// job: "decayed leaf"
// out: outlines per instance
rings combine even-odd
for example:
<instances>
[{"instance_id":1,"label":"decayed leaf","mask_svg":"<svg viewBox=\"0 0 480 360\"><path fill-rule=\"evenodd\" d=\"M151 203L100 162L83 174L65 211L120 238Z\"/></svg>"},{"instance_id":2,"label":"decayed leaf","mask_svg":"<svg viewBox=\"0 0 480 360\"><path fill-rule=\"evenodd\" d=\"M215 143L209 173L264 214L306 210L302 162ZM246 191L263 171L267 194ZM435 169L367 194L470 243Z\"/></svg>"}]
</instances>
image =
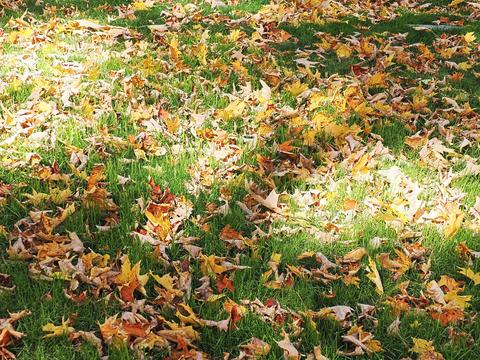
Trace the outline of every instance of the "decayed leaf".
<instances>
[{"instance_id":1,"label":"decayed leaf","mask_svg":"<svg viewBox=\"0 0 480 360\"><path fill-rule=\"evenodd\" d=\"M14 291L16 287L14 284L12 279L10 275L6 274L0 273L0 294L3 292L12 292Z\"/></svg>"},{"instance_id":2,"label":"decayed leaf","mask_svg":"<svg viewBox=\"0 0 480 360\"><path fill-rule=\"evenodd\" d=\"M248 358L256 359L266 355L270 352L271 346L267 343L258 338L252 337L248 343L240 346L241 352L239 357L242 358L242 356Z\"/></svg>"},{"instance_id":3,"label":"decayed leaf","mask_svg":"<svg viewBox=\"0 0 480 360\"><path fill-rule=\"evenodd\" d=\"M287 333L284 333L284 337L283 340L277 342L277 344L284 352L284 358L288 360L299 360L300 358L300 354L298 350L296 348L291 342Z\"/></svg>"},{"instance_id":4,"label":"decayed leaf","mask_svg":"<svg viewBox=\"0 0 480 360\"><path fill-rule=\"evenodd\" d=\"M374 339L372 334L363 330L363 327L359 326L354 326L348 331L347 335L341 337L343 340L352 344L355 346L355 350L351 352L339 352L343 355L347 356L368 354L369 355L382 351L382 349L380 341Z\"/></svg>"}]
</instances>

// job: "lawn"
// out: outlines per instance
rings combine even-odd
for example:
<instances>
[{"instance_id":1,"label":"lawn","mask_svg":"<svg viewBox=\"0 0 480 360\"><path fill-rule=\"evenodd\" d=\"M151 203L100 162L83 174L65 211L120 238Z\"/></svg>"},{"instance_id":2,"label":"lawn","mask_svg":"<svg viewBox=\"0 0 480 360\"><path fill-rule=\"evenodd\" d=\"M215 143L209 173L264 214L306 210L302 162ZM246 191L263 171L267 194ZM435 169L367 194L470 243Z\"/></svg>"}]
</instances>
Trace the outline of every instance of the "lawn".
<instances>
[{"instance_id":1,"label":"lawn","mask_svg":"<svg viewBox=\"0 0 480 360\"><path fill-rule=\"evenodd\" d=\"M476 1L312 1L217 0L179 1L147 0L0 0L0 359L282 359L480 359L480 181L480 6Z\"/></svg>"}]
</instances>

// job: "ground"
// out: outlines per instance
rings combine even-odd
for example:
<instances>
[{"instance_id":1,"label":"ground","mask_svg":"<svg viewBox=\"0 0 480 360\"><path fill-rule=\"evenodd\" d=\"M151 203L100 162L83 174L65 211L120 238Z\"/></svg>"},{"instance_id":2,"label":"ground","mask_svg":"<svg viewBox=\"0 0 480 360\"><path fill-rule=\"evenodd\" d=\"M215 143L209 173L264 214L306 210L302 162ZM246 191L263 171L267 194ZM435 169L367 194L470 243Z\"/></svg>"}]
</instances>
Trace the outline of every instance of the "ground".
<instances>
[{"instance_id":1,"label":"ground","mask_svg":"<svg viewBox=\"0 0 480 360\"><path fill-rule=\"evenodd\" d=\"M469 359L480 357L480 322L475 319L480 308L480 115L480 5L466 1L271 1L126 1L0 0L0 359L151 358L190 359L278 358Z\"/></svg>"}]
</instances>

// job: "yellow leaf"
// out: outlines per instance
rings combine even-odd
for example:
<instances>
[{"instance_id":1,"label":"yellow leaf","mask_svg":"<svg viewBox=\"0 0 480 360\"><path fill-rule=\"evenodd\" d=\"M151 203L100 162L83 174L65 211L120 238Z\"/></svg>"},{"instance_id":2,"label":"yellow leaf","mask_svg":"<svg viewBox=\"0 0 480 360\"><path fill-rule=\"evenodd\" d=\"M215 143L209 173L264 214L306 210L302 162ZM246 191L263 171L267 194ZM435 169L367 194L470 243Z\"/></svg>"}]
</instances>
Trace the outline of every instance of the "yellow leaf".
<instances>
[{"instance_id":1,"label":"yellow leaf","mask_svg":"<svg viewBox=\"0 0 480 360\"><path fill-rule=\"evenodd\" d=\"M363 247L352 250L343 256L343 261L348 262L359 262L367 253L366 249Z\"/></svg>"},{"instance_id":2,"label":"yellow leaf","mask_svg":"<svg viewBox=\"0 0 480 360\"><path fill-rule=\"evenodd\" d=\"M152 275L152 276L154 279L156 281L163 287L167 290L170 291L174 291L174 285L172 277L171 278L170 274L165 274L165 275L161 277L157 275L153 274Z\"/></svg>"},{"instance_id":3,"label":"yellow leaf","mask_svg":"<svg viewBox=\"0 0 480 360\"><path fill-rule=\"evenodd\" d=\"M243 66L241 62L241 60L237 59L237 60L231 63L231 65L234 70L234 71L242 76L248 76L248 69Z\"/></svg>"},{"instance_id":4,"label":"yellow leaf","mask_svg":"<svg viewBox=\"0 0 480 360\"><path fill-rule=\"evenodd\" d=\"M454 236L460 228L462 224L464 216L463 212L459 209L457 208L456 209L452 209L450 210L454 210L449 212L447 221L444 230L444 234L446 238L450 238Z\"/></svg>"},{"instance_id":5,"label":"yellow leaf","mask_svg":"<svg viewBox=\"0 0 480 360\"><path fill-rule=\"evenodd\" d=\"M41 101L35 105L35 108L38 112L43 113L49 113L51 112L53 107L51 103L43 101Z\"/></svg>"},{"instance_id":6,"label":"yellow leaf","mask_svg":"<svg viewBox=\"0 0 480 360\"><path fill-rule=\"evenodd\" d=\"M427 133L423 135L415 134L414 135L405 137L404 139L404 143L414 149L417 149L423 146L427 143L428 139L428 133Z\"/></svg>"},{"instance_id":7,"label":"yellow leaf","mask_svg":"<svg viewBox=\"0 0 480 360\"><path fill-rule=\"evenodd\" d=\"M364 345L367 347L367 353L374 353L381 352L382 350L381 342L378 340L374 340L376 339L372 340L365 341Z\"/></svg>"},{"instance_id":8,"label":"yellow leaf","mask_svg":"<svg viewBox=\"0 0 480 360\"><path fill-rule=\"evenodd\" d=\"M412 338L413 342L413 347L409 350L411 351L418 354L422 354L426 352L432 351L436 351L433 345L433 343L434 342L419 338Z\"/></svg>"},{"instance_id":9,"label":"yellow leaf","mask_svg":"<svg viewBox=\"0 0 480 360\"><path fill-rule=\"evenodd\" d=\"M200 268L201 266L201 270L204 275L211 275L220 274L226 271L227 269L226 267L219 265L216 264L216 261L220 259L213 255L208 256L202 255L200 259L201 263Z\"/></svg>"},{"instance_id":10,"label":"yellow leaf","mask_svg":"<svg viewBox=\"0 0 480 360\"><path fill-rule=\"evenodd\" d=\"M446 293L444 297L445 301L462 309L464 309L469 306L469 302L471 301L472 296L470 295L458 295L458 290L453 290L455 291L450 291Z\"/></svg>"},{"instance_id":11,"label":"yellow leaf","mask_svg":"<svg viewBox=\"0 0 480 360\"><path fill-rule=\"evenodd\" d=\"M369 268L366 269L370 271L367 275L368 278L375 284L376 288L376 292L380 295L384 293L383 285L381 280L380 275L377 269L376 263L374 261L370 256L369 259Z\"/></svg>"},{"instance_id":12,"label":"yellow leaf","mask_svg":"<svg viewBox=\"0 0 480 360\"><path fill-rule=\"evenodd\" d=\"M180 52L178 48L179 44L178 39L176 36L172 38L169 44L169 50L170 56L174 62L179 62L180 58Z\"/></svg>"},{"instance_id":13,"label":"yellow leaf","mask_svg":"<svg viewBox=\"0 0 480 360\"><path fill-rule=\"evenodd\" d=\"M270 261L276 264L280 264L282 256L282 254L280 253L273 253L271 256L271 257Z\"/></svg>"},{"instance_id":14,"label":"yellow leaf","mask_svg":"<svg viewBox=\"0 0 480 360\"><path fill-rule=\"evenodd\" d=\"M301 94L308 89L308 85L307 84L303 84L298 80L297 80L294 82L286 86L285 89L289 92L295 97Z\"/></svg>"},{"instance_id":15,"label":"yellow leaf","mask_svg":"<svg viewBox=\"0 0 480 360\"><path fill-rule=\"evenodd\" d=\"M166 117L168 118L164 119L164 122L167 128L167 131L172 134L176 134L177 133L180 126L180 118L177 116L173 116L175 117Z\"/></svg>"},{"instance_id":16,"label":"yellow leaf","mask_svg":"<svg viewBox=\"0 0 480 360\"><path fill-rule=\"evenodd\" d=\"M423 95L418 95L418 94L413 97L413 109L418 112L420 112L424 110L427 107L428 103L428 99Z\"/></svg>"},{"instance_id":17,"label":"yellow leaf","mask_svg":"<svg viewBox=\"0 0 480 360\"><path fill-rule=\"evenodd\" d=\"M142 11L147 10L153 7L154 3L153 1L143 1L139 0L132 3L132 9L135 11Z\"/></svg>"},{"instance_id":18,"label":"yellow leaf","mask_svg":"<svg viewBox=\"0 0 480 360\"><path fill-rule=\"evenodd\" d=\"M371 87L385 87L387 86L386 82L387 74L383 72L378 72L371 76L366 82L367 85Z\"/></svg>"},{"instance_id":19,"label":"yellow leaf","mask_svg":"<svg viewBox=\"0 0 480 360\"><path fill-rule=\"evenodd\" d=\"M312 121L317 129L320 129L327 124L332 122L332 118L330 116L320 112L313 116Z\"/></svg>"},{"instance_id":20,"label":"yellow leaf","mask_svg":"<svg viewBox=\"0 0 480 360\"><path fill-rule=\"evenodd\" d=\"M384 66L387 67L391 65L392 65L395 55L395 53L391 53L390 55L386 56L385 60L384 61Z\"/></svg>"},{"instance_id":21,"label":"yellow leaf","mask_svg":"<svg viewBox=\"0 0 480 360\"><path fill-rule=\"evenodd\" d=\"M335 139L342 138L346 135L351 132L351 128L347 126L337 124L333 122L326 124L322 129L322 131L326 134L331 136L335 138Z\"/></svg>"},{"instance_id":22,"label":"yellow leaf","mask_svg":"<svg viewBox=\"0 0 480 360\"><path fill-rule=\"evenodd\" d=\"M467 62L462 62L458 64L458 68L461 70L466 71L470 70L472 67L472 65Z\"/></svg>"},{"instance_id":23,"label":"yellow leaf","mask_svg":"<svg viewBox=\"0 0 480 360\"><path fill-rule=\"evenodd\" d=\"M335 49L337 57L341 59L350 57L352 53L352 51L349 46L348 46L344 44L339 44Z\"/></svg>"},{"instance_id":24,"label":"yellow leaf","mask_svg":"<svg viewBox=\"0 0 480 360\"><path fill-rule=\"evenodd\" d=\"M450 7L452 7L460 4L464 2L466 0L453 0L452 2L447 5Z\"/></svg>"},{"instance_id":25,"label":"yellow leaf","mask_svg":"<svg viewBox=\"0 0 480 360\"><path fill-rule=\"evenodd\" d=\"M93 118L95 110L95 108L92 104L88 98L86 98L82 100L81 105L81 112L84 117L88 120L90 120Z\"/></svg>"},{"instance_id":26,"label":"yellow leaf","mask_svg":"<svg viewBox=\"0 0 480 360\"><path fill-rule=\"evenodd\" d=\"M352 174L355 175L366 174L370 171L369 166L368 166L372 156L367 153L362 156L352 168Z\"/></svg>"},{"instance_id":27,"label":"yellow leaf","mask_svg":"<svg viewBox=\"0 0 480 360\"><path fill-rule=\"evenodd\" d=\"M470 43L476 40L476 37L473 32L469 32L464 35L464 40L468 43Z\"/></svg>"},{"instance_id":28,"label":"yellow leaf","mask_svg":"<svg viewBox=\"0 0 480 360\"><path fill-rule=\"evenodd\" d=\"M237 118L241 117L246 108L246 104L244 101L240 100L236 100L232 102L225 108L220 110L218 110L218 117L226 121Z\"/></svg>"},{"instance_id":29,"label":"yellow leaf","mask_svg":"<svg viewBox=\"0 0 480 360\"><path fill-rule=\"evenodd\" d=\"M232 30L229 35L228 38L231 42L238 42L236 41L240 38L241 32L241 30L237 29L233 30Z\"/></svg>"},{"instance_id":30,"label":"yellow leaf","mask_svg":"<svg viewBox=\"0 0 480 360\"><path fill-rule=\"evenodd\" d=\"M274 129L270 126L266 124L261 124L263 125L260 125L257 131L258 135L262 137L268 137L273 134Z\"/></svg>"},{"instance_id":31,"label":"yellow leaf","mask_svg":"<svg viewBox=\"0 0 480 360\"><path fill-rule=\"evenodd\" d=\"M95 66L90 67L87 72L87 76L89 80L96 80L100 77L101 73L100 67L97 65L93 65Z\"/></svg>"},{"instance_id":32,"label":"yellow leaf","mask_svg":"<svg viewBox=\"0 0 480 360\"><path fill-rule=\"evenodd\" d=\"M314 110L320 107L330 103L332 99L333 98L322 95L318 92L313 92L310 97L310 103L308 109L310 111Z\"/></svg>"},{"instance_id":33,"label":"yellow leaf","mask_svg":"<svg viewBox=\"0 0 480 360\"><path fill-rule=\"evenodd\" d=\"M48 323L43 326L42 328L43 332L49 333L42 338L56 337L64 335L68 335L74 331L75 330L74 328L69 326L69 320L65 321L62 317L62 324L57 326L52 323Z\"/></svg>"},{"instance_id":34,"label":"yellow leaf","mask_svg":"<svg viewBox=\"0 0 480 360\"><path fill-rule=\"evenodd\" d=\"M460 274L461 274L465 276L474 282L475 285L480 285L480 272L475 273L472 269L468 268L460 268Z\"/></svg>"},{"instance_id":35,"label":"yellow leaf","mask_svg":"<svg viewBox=\"0 0 480 360\"><path fill-rule=\"evenodd\" d=\"M28 198L28 202L37 207L43 202L48 200L49 199L49 195L45 193L37 192L35 191L37 190L33 189L33 193L31 194L26 193L24 194L23 195Z\"/></svg>"},{"instance_id":36,"label":"yellow leaf","mask_svg":"<svg viewBox=\"0 0 480 360\"><path fill-rule=\"evenodd\" d=\"M205 324L204 323L203 319L199 319L190 306L186 304L179 304L177 307L177 311L175 315L180 319L183 324L196 326Z\"/></svg>"},{"instance_id":37,"label":"yellow leaf","mask_svg":"<svg viewBox=\"0 0 480 360\"><path fill-rule=\"evenodd\" d=\"M75 204L73 203L65 207L60 216L52 220L52 225L54 228L61 224L62 223L71 215L75 212Z\"/></svg>"},{"instance_id":38,"label":"yellow leaf","mask_svg":"<svg viewBox=\"0 0 480 360\"><path fill-rule=\"evenodd\" d=\"M167 236L171 229L170 218L168 214L161 211L157 211L154 213L148 210L145 210L145 215L150 222L154 227L155 233L159 236L161 240L165 240Z\"/></svg>"},{"instance_id":39,"label":"yellow leaf","mask_svg":"<svg viewBox=\"0 0 480 360\"><path fill-rule=\"evenodd\" d=\"M315 142L316 131L312 130L307 130L303 135L303 141L304 145L308 146L312 146L316 143Z\"/></svg>"},{"instance_id":40,"label":"yellow leaf","mask_svg":"<svg viewBox=\"0 0 480 360\"><path fill-rule=\"evenodd\" d=\"M354 110L362 119L365 118L366 118L373 114L374 112L373 108L369 106L367 102L364 101L355 107Z\"/></svg>"},{"instance_id":41,"label":"yellow leaf","mask_svg":"<svg viewBox=\"0 0 480 360\"><path fill-rule=\"evenodd\" d=\"M58 188L52 188L50 192L50 199L54 204L59 205L63 204L73 195L71 190L68 188L62 190Z\"/></svg>"},{"instance_id":42,"label":"yellow leaf","mask_svg":"<svg viewBox=\"0 0 480 360\"><path fill-rule=\"evenodd\" d=\"M138 280L140 286L139 290L144 293L143 285L147 284L148 278L148 274L140 275L140 269L141 261L138 262L132 267L128 256L126 256L124 261L121 267L121 272L115 279L116 283L123 285L128 284L134 280Z\"/></svg>"},{"instance_id":43,"label":"yellow leaf","mask_svg":"<svg viewBox=\"0 0 480 360\"><path fill-rule=\"evenodd\" d=\"M208 50L206 45L204 44L206 43L200 43L196 48L195 50L197 59L199 60L202 65L207 65L207 58L206 60Z\"/></svg>"}]
</instances>

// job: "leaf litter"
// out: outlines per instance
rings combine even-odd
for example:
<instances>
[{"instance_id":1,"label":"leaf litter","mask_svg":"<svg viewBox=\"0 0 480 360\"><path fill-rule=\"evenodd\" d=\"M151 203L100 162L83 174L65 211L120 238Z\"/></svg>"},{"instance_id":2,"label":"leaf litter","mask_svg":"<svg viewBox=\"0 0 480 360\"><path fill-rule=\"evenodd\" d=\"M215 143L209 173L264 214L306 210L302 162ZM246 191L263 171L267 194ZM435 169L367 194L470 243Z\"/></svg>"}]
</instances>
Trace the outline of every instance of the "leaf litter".
<instances>
[{"instance_id":1,"label":"leaf litter","mask_svg":"<svg viewBox=\"0 0 480 360\"><path fill-rule=\"evenodd\" d=\"M76 304L105 301L116 305L118 312L96 320L99 326L79 331L74 314L62 314L58 322L43 323L44 338L65 337L75 345L86 342L96 347L99 357L107 357L108 348L127 346L137 358L163 349L168 359L205 359L215 357L201 341L207 330L234 335L248 316L258 318L275 332L276 342L251 336L231 352L224 351L224 359L253 359L280 353L285 359L326 359L321 345L304 339L308 327L318 334L327 322L335 323L339 347L329 356L395 356L385 336L397 338L411 315L431 319L446 328L453 343L476 318L474 289L480 282L478 246L472 250L464 242L457 244L458 266L454 273L431 271L437 258L423 230L435 231L438 242L447 243L466 230L477 236L480 229L480 196L471 201L469 195L452 184L469 177L478 180L480 165L475 155L479 137L478 96L451 89L466 77L478 78L479 43L475 32L434 34L432 40L412 43L406 33L396 32L337 34L316 30L312 42L289 53L281 45L301 42L289 28L307 23L332 24L351 18L372 27L397 19L406 11L416 14L443 14L443 5L405 1L393 4L387 1L272 1L252 13L241 11L227 15L224 8L237 6L236 0L181 3L152 0L97 7L112 13L106 22L80 18L80 9L46 6L43 17L28 11L16 13L0 29L1 68L0 83L0 164L0 209L16 203L24 210L0 225L0 236L6 239L2 258L26 263L31 281L62 281L66 299ZM345 237L364 216L382 222L396 234L393 248L376 233L367 245L327 254L311 250L307 242L294 259L276 251L265 255L263 245L302 233L322 244L343 247ZM313 309L283 307L280 298L237 295L242 272L251 271L254 258L265 264L255 277L256 286L277 294L305 283L319 289L318 296L334 301L332 306L320 301ZM16 327L31 311L23 309L0 320L0 359L13 359L29 331L19 332ZM463 26L465 21L479 21L480 9L475 2L453 1L448 4L449 17L439 16L437 25ZM412 335L403 352L424 360L445 358L435 347L445 339L425 339ZM146 254L140 258L126 247L114 252L96 242L102 233L118 231L131 243L140 241ZM155 173L167 172L155 159L167 159L174 169L183 157L191 158L180 190L174 179L157 183ZM372 304L334 302L339 293L353 291L365 286L376 293ZM162 23L148 25L148 34L127 25L147 12L159 9ZM393 119L398 122L405 154L396 152L381 127L391 125ZM15 283L10 274L0 274L0 295L9 296L25 284ZM145 190L130 204L124 204L120 195L141 181ZM113 164L140 165L145 171L141 179L127 172L117 173ZM24 1L1 2L0 15L24 8ZM412 176L407 170L409 160L430 176L427 180ZM348 71L329 73L328 61L348 63ZM97 213L71 232L67 223L89 213ZM203 318L202 307L216 305L221 317ZM3 174L20 173L43 186L36 187ZM382 313L394 314L386 335L381 333ZM227 220L237 210L249 226ZM208 243L214 237L227 250L216 252ZM363 186L365 196L354 196L353 186ZM126 220L125 206L134 216L134 221ZM209 28L216 25L227 29L220 33ZM338 198L346 185L347 197ZM414 31L431 31L420 25Z\"/></svg>"}]
</instances>

